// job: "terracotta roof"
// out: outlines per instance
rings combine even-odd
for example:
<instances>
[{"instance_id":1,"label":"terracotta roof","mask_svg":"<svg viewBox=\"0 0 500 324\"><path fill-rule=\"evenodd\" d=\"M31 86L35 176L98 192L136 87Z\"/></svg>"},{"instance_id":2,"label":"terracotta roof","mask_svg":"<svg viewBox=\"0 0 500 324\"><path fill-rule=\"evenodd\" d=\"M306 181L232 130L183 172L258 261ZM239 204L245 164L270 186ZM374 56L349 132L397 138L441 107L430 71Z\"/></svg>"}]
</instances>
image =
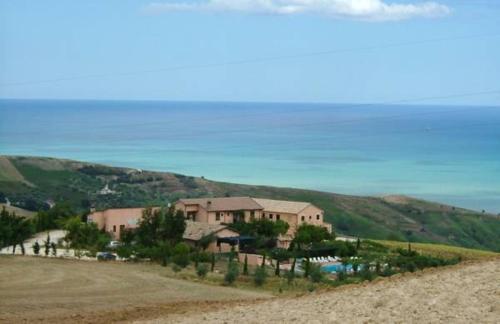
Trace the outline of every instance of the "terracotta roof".
<instances>
[{"instance_id":1,"label":"terracotta roof","mask_svg":"<svg viewBox=\"0 0 500 324\"><path fill-rule=\"evenodd\" d=\"M297 214L298 213L310 205L310 203L306 202L287 201L279 200L263 199L257 198L253 198L253 200L263 207L265 211L278 212Z\"/></svg>"},{"instance_id":2,"label":"terracotta roof","mask_svg":"<svg viewBox=\"0 0 500 324\"><path fill-rule=\"evenodd\" d=\"M190 221L186 221L186 229L183 235L183 238L189 240L197 241L206 236L211 234L215 234L220 231L227 228L227 226L219 224L211 224L199 222ZM236 232L234 232L236 236L240 235Z\"/></svg>"},{"instance_id":3,"label":"terracotta roof","mask_svg":"<svg viewBox=\"0 0 500 324\"><path fill-rule=\"evenodd\" d=\"M199 205L203 208L209 211L227 211L250 210L260 210L264 208L261 206L250 197L224 197L222 198L206 198L184 199L180 199L181 202L185 204L190 204Z\"/></svg>"}]
</instances>

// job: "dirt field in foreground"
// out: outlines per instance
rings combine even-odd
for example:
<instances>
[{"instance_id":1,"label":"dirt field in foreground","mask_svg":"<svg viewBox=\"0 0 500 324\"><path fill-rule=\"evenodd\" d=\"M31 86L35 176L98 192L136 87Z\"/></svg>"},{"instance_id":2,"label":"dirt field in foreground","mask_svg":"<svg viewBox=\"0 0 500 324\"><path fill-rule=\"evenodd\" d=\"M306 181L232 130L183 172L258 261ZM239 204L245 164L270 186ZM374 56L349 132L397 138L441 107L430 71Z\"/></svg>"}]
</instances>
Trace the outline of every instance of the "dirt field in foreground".
<instances>
[{"instance_id":1,"label":"dirt field in foreground","mask_svg":"<svg viewBox=\"0 0 500 324\"><path fill-rule=\"evenodd\" d=\"M162 315L183 312L187 309L219 307L226 305L270 296L264 294L167 278L161 275L162 268L156 265L110 263L14 256L0 256L0 322L5 323L30 322L69 322L108 323L114 321L154 318Z\"/></svg>"},{"instance_id":2,"label":"dirt field in foreground","mask_svg":"<svg viewBox=\"0 0 500 324\"><path fill-rule=\"evenodd\" d=\"M482 323L500 323L500 259L480 262L439 269L385 279L372 283L355 287L346 287L322 294L312 294L304 297L292 299L276 299L248 305L229 308L207 313L192 313L161 318L147 323L283 323L288 322L311 323Z\"/></svg>"}]
</instances>

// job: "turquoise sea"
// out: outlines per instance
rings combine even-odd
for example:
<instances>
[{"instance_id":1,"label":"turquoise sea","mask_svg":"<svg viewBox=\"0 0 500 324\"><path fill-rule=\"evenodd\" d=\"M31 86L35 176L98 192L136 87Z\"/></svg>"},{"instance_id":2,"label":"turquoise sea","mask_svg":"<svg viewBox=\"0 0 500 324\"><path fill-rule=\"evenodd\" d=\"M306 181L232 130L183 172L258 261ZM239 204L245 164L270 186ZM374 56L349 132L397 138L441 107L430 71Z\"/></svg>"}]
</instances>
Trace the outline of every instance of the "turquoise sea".
<instances>
[{"instance_id":1,"label":"turquoise sea","mask_svg":"<svg viewBox=\"0 0 500 324\"><path fill-rule=\"evenodd\" d=\"M500 212L500 107L401 105L373 105L204 102L0 100L0 154L17 155L50 156L146 169L175 172L223 181L314 189L347 194L370 195L403 194L480 210Z\"/></svg>"}]
</instances>

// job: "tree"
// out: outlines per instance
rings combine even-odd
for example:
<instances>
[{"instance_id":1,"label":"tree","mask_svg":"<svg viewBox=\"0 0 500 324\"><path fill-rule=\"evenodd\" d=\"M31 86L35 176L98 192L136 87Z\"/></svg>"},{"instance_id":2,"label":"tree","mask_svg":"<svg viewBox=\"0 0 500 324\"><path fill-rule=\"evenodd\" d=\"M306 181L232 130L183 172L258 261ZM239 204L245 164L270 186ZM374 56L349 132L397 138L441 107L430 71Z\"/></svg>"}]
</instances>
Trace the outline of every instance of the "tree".
<instances>
[{"instance_id":1,"label":"tree","mask_svg":"<svg viewBox=\"0 0 500 324\"><path fill-rule=\"evenodd\" d=\"M292 265L290 271L293 274L295 274L296 258L296 255L294 254Z\"/></svg>"},{"instance_id":2,"label":"tree","mask_svg":"<svg viewBox=\"0 0 500 324\"><path fill-rule=\"evenodd\" d=\"M95 223L85 223L81 221L80 217L75 216L66 220L64 228L67 232L64 240L69 243L70 247L77 250L83 249L90 250L93 252L104 250L111 240L110 234L100 230Z\"/></svg>"},{"instance_id":3,"label":"tree","mask_svg":"<svg viewBox=\"0 0 500 324\"><path fill-rule=\"evenodd\" d=\"M35 255L39 255L40 249L40 245L37 240L32 247L33 249L33 251Z\"/></svg>"},{"instance_id":4,"label":"tree","mask_svg":"<svg viewBox=\"0 0 500 324\"><path fill-rule=\"evenodd\" d=\"M301 249L308 245L314 243L318 243L326 240L330 240L335 237L330 233L328 231L325 227L317 226L309 224L302 224L297 230L295 236L294 241L297 246Z\"/></svg>"},{"instance_id":5,"label":"tree","mask_svg":"<svg viewBox=\"0 0 500 324\"><path fill-rule=\"evenodd\" d=\"M25 241L31 237L33 233L33 227L32 223L29 219L25 219L20 217L17 217L15 224L14 231L15 229L14 240L14 244L19 244L21 248L22 254L25 255L24 241Z\"/></svg>"},{"instance_id":6,"label":"tree","mask_svg":"<svg viewBox=\"0 0 500 324\"><path fill-rule=\"evenodd\" d=\"M17 245L21 246L22 253L25 254L24 241L31 237L33 233L33 229L32 222L28 219L22 217L18 217L14 212L10 213L3 207L0 213L0 247L12 245L13 247L12 253L14 254Z\"/></svg>"},{"instance_id":7,"label":"tree","mask_svg":"<svg viewBox=\"0 0 500 324\"><path fill-rule=\"evenodd\" d=\"M45 256L48 256L49 255L50 247L50 235L51 234L47 233L47 237L45 241L44 242L45 252Z\"/></svg>"},{"instance_id":8,"label":"tree","mask_svg":"<svg viewBox=\"0 0 500 324\"><path fill-rule=\"evenodd\" d=\"M245 255L243 269L243 275L248 275L248 257L246 253Z\"/></svg>"},{"instance_id":9,"label":"tree","mask_svg":"<svg viewBox=\"0 0 500 324\"><path fill-rule=\"evenodd\" d=\"M213 272L215 267L215 253L212 253L211 256L211 267L210 271Z\"/></svg>"},{"instance_id":10,"label":"tree","mask_svg":"<svg viewBox=\"0 0 500 324\"><path fill-rule=\"evenodd\" d=\"M35 227L37 232L64 227L65 220L77 214L72 210L72 209L69 203L57 203L56 205L48 210L42 210L38 212L34 219Z\"/></svg>"},{"instance_id":11,"label":"tree","mask_svg":"<svg viewBox=\"0 0 500 324\"><path fill-rule=\"evenodd\" d=\"M280 276L280 262L282 262L288 259L289 259L290 255L289 252L285 249L280 248L276 248L272 250L271 253L272 258L276 260L275 274L276 276Z\"/></svg>"},{"instance_id":12,"label":"tree","mask_svg":"<svg viewBox=\"0 0 500 324\"><path fill-rule=\"evenodd\" d=\"M304 277L307 278L309 276L310 272L310 264L311 266L310 262L309 257L308 255L305 260L303 262L304 273Z\"/></svg>"},{"instance_id":13,"label":"tree","mask_svg":"<svg viewBox=\"0 0 500 324\"><path fill-rule=\"evenodd\" d=\"M159 228L161 222L160 213L159 209L154 211L152 208L147 208L143 211L142 218L139 220L137 229L135 231L136 237L139 244L146 247L150 247L154 245L157 240Z\"/></svg>"},{"instance_id":14,"label":"tree","mask_svg":"<svg viewBox=\"0 0 500 324\"><path fill-rule=\"evenodd\" d=\"M215 241L216 237L216 236L212 233L202 237L198 242L197 244L202 250L206 250L209 246L211 243Z\"/></svg>"},{"instance_id":15,"label":"tree","mask_svg":"<svg viewBox=\"0 0 500 324\"><path fill-rule=\"evenodd\" d=\"M51 244L52 254L53 256L57 256L57 246L53 241Z\"/></svg>"},{"instance_id":16,"label":"tree","mask_svg":"<svg viewBox=\"0 0 500 324\"><path fill-rule=\"evenodd\" d=\"M159 233L159 238L165 241L169 241L173 245L174 245L182 241L183 235L185 231L186 227L186 221L183 212L179 210L175 211L174 205L165 212L163 209L160 214L161 215Z\"/></svg>"},{"instance_id":17,"label":"tree","mask_svg":"<svg viewBox=\"0 0 500 324\"><path fill-rule=\"evenodd\" d=\"M360 248L361 242L359 237L358 236L356 243L356 250L359 250Z\"/></svg>"}]
</instances>

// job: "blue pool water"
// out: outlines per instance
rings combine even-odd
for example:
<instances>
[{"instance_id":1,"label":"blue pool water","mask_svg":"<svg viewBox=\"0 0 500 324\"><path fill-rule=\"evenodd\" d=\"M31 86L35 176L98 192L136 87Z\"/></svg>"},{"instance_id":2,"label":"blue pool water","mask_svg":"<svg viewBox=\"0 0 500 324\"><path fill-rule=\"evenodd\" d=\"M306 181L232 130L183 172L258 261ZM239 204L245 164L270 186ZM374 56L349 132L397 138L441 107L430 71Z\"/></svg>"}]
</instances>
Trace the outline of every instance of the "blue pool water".
<instances>
[{"instance_id":1,"label":"blue pool water","mask_svg":"<svg viewBox=\"0 0 500 324\"><path fill-rule=\"evenodd\" d=\"M0 154L50 156L146 169L175 172L229 182L295 187L362 195L404 194L480 210L500 212L500 107L364 105L309 104L225 103L184 102L0 100Z\"/></svg>"},{"instance_id":2,"label":"blue pool water","mask_svg":"<svg viewBox=\"0 0 500 324\"><path fill-rule=\"evenodd\" d=\"M345 271L347 272L352 271L352 265L350 264L342 265L344 264L328 264L330 265L325 265L321 267L321 270L325 272L330 272L330 273L334 272Z\"/></svg>"}]
</instances>

